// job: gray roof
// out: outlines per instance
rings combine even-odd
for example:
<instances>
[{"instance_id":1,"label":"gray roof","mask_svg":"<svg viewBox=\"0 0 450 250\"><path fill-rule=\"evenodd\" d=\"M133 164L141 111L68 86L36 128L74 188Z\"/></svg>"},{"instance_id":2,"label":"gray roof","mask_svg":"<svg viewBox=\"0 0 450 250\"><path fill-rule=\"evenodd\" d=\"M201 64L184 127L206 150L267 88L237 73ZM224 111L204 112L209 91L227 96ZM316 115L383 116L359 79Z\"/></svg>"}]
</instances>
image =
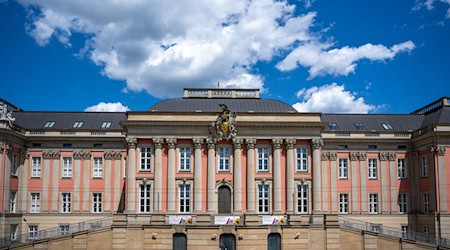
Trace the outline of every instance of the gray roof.
<instances>
[{"instance_id":1,"label":"gray roof","mask_svg":"<svg viewBox=\"0 0 450 250\"><path fill-rule=\"evenodd\" d=\"M425 115L425 119L423 120L422 127L429 126L427 125L434 124L450 124L450 107L444 107L432 113Z\"/></svg>"},{"instance_id":2,"label":"gray roof","mask_svg":"<svg viewBox=\"0 0 450 250\"><path fill-rule=\"evenodd\" d=\"M178 98L174 99L170 99L164 100L152 106L148 111L171 112L194 112L198 111L205 112L220 112L221 109L218 104L225 104L233 112L244 112L246 113L250 111L257 113L297 113L297 111L291 106L281 101L264 99L235 99L229 98L225 99L219 98L208 98L204 99L188 98Z\"/></svg>"},{"instance_id":3,"label":"gray roof","mask_svg":"<svg viewBox=\"0 0 450 250\"><path fill-rule=\"evenodd\" d=\"M57 130L63 130L67 129L74 130L123 130L119 123L119 122L127 119L126 113L122 112L13 112L13 115L16 119L15 123L21 127L30 130L38 130L42 129ZM52 128L44 128L44 125L50 121L56 122ZM79 128L73 128L74 123L81 120L84 124ZM103 122L111 122L110 128L101 128Z\"/></svg>"},{"instance_id":4,"label":"gray roof","mask_svg":"<svg viewBox=\"0 0 450 250\"><path fill-rule=\"evenodd\" d=\"M322 122L335 123L336 125L336 131L358 131L355 126L355 124L360 123L364 124L365 129L359 131L379 131L377 132L386 131L386 132L393 131L411 131L420 128L424 117L423 115L408 115L372 114L323 114L321 118ZM392 130L387 130L383 127L383 123L391 124ZM328 126L325 131L331 131Z\"/></svg>"}]
</instances>

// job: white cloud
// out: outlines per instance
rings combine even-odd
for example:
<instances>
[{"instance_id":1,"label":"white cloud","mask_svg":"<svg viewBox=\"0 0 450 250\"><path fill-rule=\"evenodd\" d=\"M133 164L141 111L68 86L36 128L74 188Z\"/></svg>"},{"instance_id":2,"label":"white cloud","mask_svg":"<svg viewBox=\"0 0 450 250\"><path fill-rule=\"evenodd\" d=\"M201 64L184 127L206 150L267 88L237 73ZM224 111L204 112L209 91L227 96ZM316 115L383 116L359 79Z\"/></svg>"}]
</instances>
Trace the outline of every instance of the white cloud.
<instances>
[{"instance_id":1,"label":"white cloud","mask_svg":"<svg viewBox=\"0 0 450 250\"><path fill-rule=\"evenodd\" d=\"M367 59L373 61L383 61L387 59L393 59L398 53L406 51L409 52L415 48L414 42L410 41L394 45L390 48L383 45L374 45L369 43L358 47L350 47L346 46L338 49L331 49L332 44L314 42L302 45L293 50L286 58L277 64L277 68L282 71L289 71L295 69L300 65L304 67L309 67L310 78L326 74L335 75L344 75L346 76L351 73L354 73L357 65L356 62L363 59Z\"/></svg>"},{"instance_id":2,"label":"white cloud","mask_svg":"<svg viewBox=\"0 0 450 250\"><path fill-rule=\"evenodd\" d=\"M417 11L425 7L428 11L432 10L436 7L434 5L437 0L416 0L416 4L414 5L412 9L413 11ZM446 17L447 19L450 18L450 0L439 0L441 3L446 4L447 8Z\"/></svg>"},{"instance_id":3,"label":"white cloud","mask_svg":"<svg viewBox=\"0 0 450 250\"><path fill-rule=\"evenodd\" d=\"M356 94L345 90L344 85L339 85L334 83L318 87L316 86L306 89L301 89L296 94L300 101L294 104L293 107L300 112L313 112L336 113L366 113L377 110L377 107L366 103L363 97L355 97Z\"/></svg>"},{"instance_id":4,"label":"white cloud","mask_svg":"<svg viewBox=\"0 0 450 250\"><path fill-rule=\"evenodd\" d=\"M113 103L109 103L101 102L97 104L92 106L87 107L84 111L89 112L124 112L130 110L128 107L119 102Z\"/></svg>"}]
</instances>

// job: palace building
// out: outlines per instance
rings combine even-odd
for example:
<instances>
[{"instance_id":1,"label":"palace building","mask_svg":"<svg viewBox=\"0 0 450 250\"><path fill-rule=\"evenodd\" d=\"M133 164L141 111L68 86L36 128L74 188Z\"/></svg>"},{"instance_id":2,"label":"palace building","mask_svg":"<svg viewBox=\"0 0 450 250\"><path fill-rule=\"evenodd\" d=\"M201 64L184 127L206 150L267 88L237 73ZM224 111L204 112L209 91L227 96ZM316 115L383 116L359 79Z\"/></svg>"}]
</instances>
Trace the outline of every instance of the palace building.
<instances>
[{"instance_id":1,"label":"palace building","mask_svg":"<svg viewBox=\"0 0 450 250\"><path fill-rule=\"evenodd\" d=\"M444 97L409 114L345 114L299 113L291 105L275 100L261 99L258 89L184 89L184 97L164 100L143 111L115 112L49 112L25 111L1 99L0 136L0 247L27 246L31 249L40 244L50 249L70 248L131 249L309 249L356 248L385 247L389 244L412 244L417 241L425 249L450 246L450 98ZM366 237L375 237L375 244ZM359 235L351 230L363 230Z\"/></svg>"}]
</instances>

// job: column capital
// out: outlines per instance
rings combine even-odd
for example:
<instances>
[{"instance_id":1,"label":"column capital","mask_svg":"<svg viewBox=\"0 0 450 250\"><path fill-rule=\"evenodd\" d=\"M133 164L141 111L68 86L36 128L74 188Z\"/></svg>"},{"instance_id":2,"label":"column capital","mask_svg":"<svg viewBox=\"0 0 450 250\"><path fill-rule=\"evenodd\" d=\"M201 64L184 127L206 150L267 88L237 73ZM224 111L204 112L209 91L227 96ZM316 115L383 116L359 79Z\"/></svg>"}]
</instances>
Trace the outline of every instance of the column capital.
<instances>
[{"instance_id":1,"label":"column capital","mask_svg":"<svg viewBox=\"0 0 450 250\"><path fill-rule=\"evenodd\" d=\"M353 161L357 161L359 157L359 153L357 152L350 152L350 160Z\"/></svg>"},{"instance_id":2,"label":"column capital","mask_svg":"<svg viewBox=\"0 0 450 250\"><path fill-rule=\"evenodd\" d=\"M234 149L241 149L242 145L244 141L242 138L233 138L232 142L233 142Z\"/></svg>"},{"instance_id":3,"label":"column capital","mask_svg":"<svg viewBox=\"0 0 450 250\"><path fill-rule=\"evenodd\" d=\"M45 159L51 159L52 157L52 151L45 150L47 151L43 151L42 154L42 158Z\"/></svg>"},{"instance_id":4,"label":"column capital","mask_svg":"<svg viewBox=\"0 0 450 250\"><path fill-rule=\"evenodd\" d=\"M323 140L320 138L312 138L311 141L311 145L314 151L314 149L319 149L321 148L323 144Z\"/></svg>"},{"instance_id":5,"label":"column capital","mask_svg":"<svg viewBox=\"0 0 450 250\"><path fill-rule=\"evenodd\" d=\"M337 154L334 152L329 152L329 158L331 161L335 161L337 158Z\"/></svg>"},{"instance_id":6,"label":"column capital","mask_svg":"<svg viewBox=\"0 0 450 250\"><path fill-rule=\"evenodd\" d=\"M380 154L379 152L379 157L380 161L386 161L388 158L388 153L386 152L381 152Z\"/></svg>"},{"instance_id":7,"label":"column capital","mask_svg":"<svg viewBox=\"0 0 450 250\"><path fill-rule=\"evenodd\" d=\"M164 139L159 137L154 137L153 139L152 137L153 144L156 149L161 149L163 145L164 141Z\"/></svg>"},{"instance_id":8,"label":"column capital","mask_svg":"<svg viewBox=\"0 0 450 250\"><path fill-rule=\"evenodd\" d=\"M104 152L104 159L107 160L111 160L113 157L113 152L111 151L108 151Z\"/></svg>"},{"instance_id":9,"label":"column capital","mask_svg":"<svg viewBox=\"0 0 450 250\"><path fill-rule=\"evenodd\" d=\"M249 138L245 139L245 140L247 147L247 149L254 149L255 147L256 142L256 138Z\"/></svg>"},{"instance_id":10,"label":"column capital","mask_svg":"<svg viewBox=\"0 0 450 250\"><path fill-rule=\"evenodd\" d=\"M327 161L329 158L328 153L326 152L322 152L321 156L321 160L323 161Z\"/></svg>"},{"instance_id":11,"label":"column capital","mask_svg":"<svg viewBox=\"0 0 450 250\"><path fill-rule=\"evenodd\" d=\"M129 149L135 149L137 145L137 138L133 137L130 137L126 139L127 143Z\"/></svg>"},{"instance_id":12,"label":"column capital","mask_svg":"<svg viewBox=\"0 0 450 250\"><path fill-rule=\"evenodd\" d=\"M215 149L217 141L215 138L208 138L207 137L206 142L208 145L208 149Z\"/></svg>"},{"instance_id":13,"label":"column capital","mask_svg":"<svg viewBox=\"0 0 450 250\"><path fill-rule=\"evenodd\" d=\"M29 151L27 149L23 148L20 150L20 156L24 158L25 159L29 159L30 155Z\"/></svg>"},{"instance_id":14,"label":"column capital","mask_svg":"<svg viewBox=\"0 0 450 250\"><path fill-rule=\"evenodd\" d=\"M273 138L272 140L272 144L274 149L280 149L281 147L282 142L283 144L283 139L279 138Z\"/></svg>"},{"instance_id":15,"label":"column capital","mask_svg":"<svg viewBox=\"0 0 450 250\"><path fill-rule=\"evenodd\" d=\"M439 156L443 156L445 155L446 147L444 146L433 146L435 147L431 147L430 151L435 154Z\"/></svg>"},{"instance_id":16,"label":"column capital","mask_svg":"<svg viewBox=\"0 0 450 250\"><path fill-rule=\"evenodd\" d=\"M288 149L293 149L295 147L296 143L296 139L294 138L289 138L287 139L286 140L286 144Z\"/></svg>"},{"instance_id":17,"label":"column capital","mask_svg":"<svg viewBox=\"0 0 450 250\"><path fill-rule=\"evenodd\" d=\"M112 156L114 160L121 160L122 158L122 152L120 151L113 151L112 154Z\"/></svg>"},{"instance_id":18,"label":"column capital","mask_svg":"<svg viewBox=\"0 0 450 250\"><path fill-rule=\"evenodd\" d=\"M389 151L388 156L389 161L395 161L396 160L396 156L395 152L390 152Z\"/></svg>"},{"instance_id":19,"label":"column capital","mask_svg":"<svg viewBox=\"0 0 450 250\"><path fill-rule=\"evenodd\" d=\"M166 138L166 143L168 144L168 148L171 149L175 149L177 143L177 139L175 138Z\"/></svg>"},{"instance_id":20,"label":"column capital","mask_svg":"<svg viewBox=\"0 0 450 250\"><path fill-rule=\"evenodd\" d=\"M359 152L358 155L360 161L365 161L367 158L367 153L363 152Z\"/></svg>"},{"instance_id":21,"label":"column capital","mask_svg":"<svg viewBox=\"0 0 450 250\"><path fill-rule=\"evenodd\" d=\"M194 149L201 149L203 145L204 139L205 138L193 138Z\"/></svg>"}]
</instances>

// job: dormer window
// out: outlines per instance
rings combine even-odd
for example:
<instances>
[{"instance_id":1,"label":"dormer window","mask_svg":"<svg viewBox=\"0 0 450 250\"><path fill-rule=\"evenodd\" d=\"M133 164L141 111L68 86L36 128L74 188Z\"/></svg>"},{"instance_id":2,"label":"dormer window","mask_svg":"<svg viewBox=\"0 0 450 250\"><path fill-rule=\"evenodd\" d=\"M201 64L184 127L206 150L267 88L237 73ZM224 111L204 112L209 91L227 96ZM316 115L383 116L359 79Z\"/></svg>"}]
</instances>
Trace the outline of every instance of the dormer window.
<instances>
[{"instance_id":1,"label":"dormer window","mask_svg":"<svg viewBox=\"0 0 450 250\"><path fill-rule=\"evenodd\" d=\"M110 128L110 127L112 123L110 122L103 122L101 126L101 128Z\"/></svg>"},{"instance_id":2,"label":"dormer window","mask_svg":"<svg viewBox=\"0 0 450 250\"><path fill-rule=\"evenodd\" d=\"M383 128L386 130L393 130L393 127L388 123L382 123Z\"/></svg>"},{"instance_id":3,"label":"dormer window","mask_svg":"<svg viewBox=\"0 0 450 250\"><path fill-rule=\"evenodd\" d=\"M359 130L366 130L366 128L364 124L362 123L358 123L354 124L356 129Z\"/></svg>"},{"instance_id":4,"label":"dormer window","mask_svg":"<svg viewBox=\"0 0 450 250\"><path fill-rule=\"evenodd\" d=\"M84 122L82 121L76 121L73 126L73 128L81 128L82 127Z\"/></svg>"},{"instance_id":5,"label":"dormer window","mask_svg":"<svg viewBox=\"0 0 450 250\"><path fill-rule=\"evenodd\" d=\"M336 130L337 128L337 124L335 123L332 123L328 124L328 129L331 130Z\"/></svg>"},{"instance_id":6,"label":"dormer window","mask_svg":"<svg viewBox=\"0 0 450 250\"><path fill-rule=\"evenodd\" d=\"M47 121L44 126L44 128L51 128L55 125L55 121Z\"/></svg>"}]
</instances>

